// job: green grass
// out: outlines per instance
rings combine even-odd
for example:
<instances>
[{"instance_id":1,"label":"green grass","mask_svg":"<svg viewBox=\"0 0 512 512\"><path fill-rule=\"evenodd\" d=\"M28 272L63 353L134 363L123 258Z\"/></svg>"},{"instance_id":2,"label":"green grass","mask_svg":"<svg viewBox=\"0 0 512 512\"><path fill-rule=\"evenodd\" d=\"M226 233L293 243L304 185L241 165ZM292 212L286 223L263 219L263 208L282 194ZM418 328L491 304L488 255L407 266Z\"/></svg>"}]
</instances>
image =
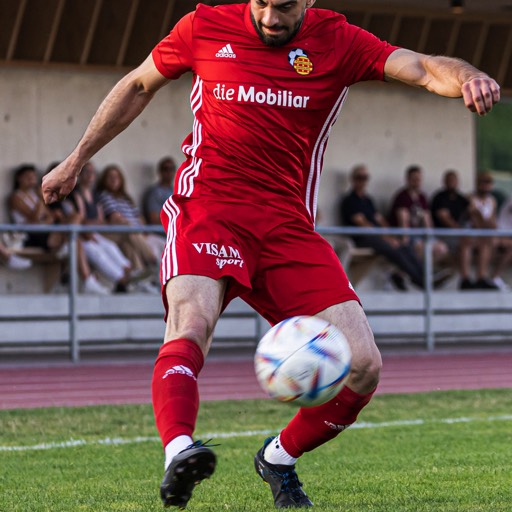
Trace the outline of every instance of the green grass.
<instances>
[{"instance_id":1,"label":"green grass","mask_svg":"<svg viewBox=\"0 0 512 512\"><path fill-rule=\"evenodd\" d=\"M484 390L405 395L377 396L360 416L360 428L349 429L336 440L303 457L298 464L298 473L317 511L440 512L512 511L512 420L496 416L512 415L512 390ZM149 406L102 407L0 411L0 512L118 511L162 511L157 489L163 470L163 458ZM196 489L187 509L191 511L274 511L270 492L254 472L252 459L266 435L260 435L217 438L218 467L214 476ZM290 406L269 401L228 401L202 403L197 434L277 430L290 418L295 410ZM84 441L82 446L6 452L4 447L31 447L42 444L67 442L72 439ZM149 440L116 445L98 444L99 440L113 437L131 441L139 435ZM382 426L383 422L399 422L423 419L422 424ZM471 420L448 423L442 420L461 418Z\"/></svg>"}]
</instances>

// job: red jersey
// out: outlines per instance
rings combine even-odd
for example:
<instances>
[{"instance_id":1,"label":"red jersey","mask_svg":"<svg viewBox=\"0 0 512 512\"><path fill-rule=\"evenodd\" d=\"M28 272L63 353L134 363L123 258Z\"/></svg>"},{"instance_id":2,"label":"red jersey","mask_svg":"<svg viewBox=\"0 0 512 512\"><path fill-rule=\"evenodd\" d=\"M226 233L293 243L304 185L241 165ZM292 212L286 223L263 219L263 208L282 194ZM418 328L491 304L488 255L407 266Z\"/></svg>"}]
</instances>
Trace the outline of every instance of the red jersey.
<instances>
[{"instance_id":1,"label":"red jersey","mask_svg":"<svg viewBox=\"0 0 512 512\"><path fill-rule=\"evenodd\" d=\"M194 116L193 131L184 141L182 148L187 158L178 171L175 184L175 195L224 201L246 201L279 204L304 211L304 205L311 220L315 215L318 189L324 154L331 129L338 117L350 85L360 81L383 79L386 59L395 48L360 28L349 24L344 16L328 10L308 8L299 31L292 40L282 47L270 47L261 41L251 21L250 4L234 4L212 7L200 4L195 11L182 18L167 37L155 47L152 54L157 69L167 78L175 79L190 70L193 74L191 105Z\"/></svg>"}]
</instances>

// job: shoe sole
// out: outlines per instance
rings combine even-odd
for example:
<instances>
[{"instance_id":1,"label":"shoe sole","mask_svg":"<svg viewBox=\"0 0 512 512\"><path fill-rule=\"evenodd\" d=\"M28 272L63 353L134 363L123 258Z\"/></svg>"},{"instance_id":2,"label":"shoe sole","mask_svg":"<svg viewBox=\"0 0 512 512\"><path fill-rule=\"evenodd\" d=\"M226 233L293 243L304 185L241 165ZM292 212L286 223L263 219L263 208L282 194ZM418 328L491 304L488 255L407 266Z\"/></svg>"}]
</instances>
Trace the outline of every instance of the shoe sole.
<instances>
[{"instance_id":1,"label":"shoe sole","mask_svg":"<svg viewBox=\"0 0 512 512\"><path fill-rule=\"evenodd\" d=\"M172 478L170 482L162 483L160 488L162 501L165 507L178 506L181 510L185 509L195 486L205 479L210 478L215 469L216 463L216 458L214 454L211 450L202 447L195 449L187 450L186 456L174 466ZM173 493L171 487L175 489L176 493Z\"/></svg>"}]
</instances>

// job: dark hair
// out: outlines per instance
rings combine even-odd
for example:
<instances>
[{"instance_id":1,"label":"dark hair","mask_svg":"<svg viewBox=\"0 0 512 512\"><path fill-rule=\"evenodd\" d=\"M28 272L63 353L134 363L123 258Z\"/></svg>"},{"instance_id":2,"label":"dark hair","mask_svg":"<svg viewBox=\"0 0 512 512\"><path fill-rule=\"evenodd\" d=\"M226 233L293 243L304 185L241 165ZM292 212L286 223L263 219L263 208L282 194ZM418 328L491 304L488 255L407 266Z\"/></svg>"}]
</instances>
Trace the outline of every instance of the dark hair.
<instances>
[{"instance_id":1,"label":"dark hair","mask_svg":"<svg viewBox=\"0 0 512 512\"><path fill-rule=\"evenodd\" d=\"M173 169L176 170L176 165L175 161L172 157L168 156L167 157L163 157L158 163L158 171L161 172L168 163L173 164L171 165L175 168Z\"/></svg>"},{"instance_id":2,"label":"dark hair","mask_svg":"<svg viewBox=\"0 0 512 512\"><path fill-rule=\"evenodd\" d=\"M96 191L99 195L102 191L106 191L112 194L112 192L106 188L106 183L109 172L116 171L120 177L121 183L120 189L113 194L117 197L121 197L129 201L133 205L135 206L135 203L131 196L126 192L125 185L125 179L123 174L119 166L115 164L110 164L105 167L102 172L98 180L96 187Z\"/></svg>"},{"instance_id":3,"label":"dark hair","mask_svg":"<svg viewBox=\"0 0 512 512\"><path fill-rule=\"evenodd\" d=\"M20 184L19 183L19 178L24 174L27 172L32 172L37 173L36 168L34 164L25 163L20 165L14 170L13 181L13 190L15 190L19 189Z\"/></svg>"},{"instance_id":4,"label":"dark hair","mask_svg":"<svg viewBox=\"0 0 512 512\"><path fill-rule=\"evenodd\" d=\"M417 172L421 172L422 169L421 166L414 164L416 165L410 165L406 170L406 175L408 179L412 174L413 174Z\"/></svg>"}]
</instances>

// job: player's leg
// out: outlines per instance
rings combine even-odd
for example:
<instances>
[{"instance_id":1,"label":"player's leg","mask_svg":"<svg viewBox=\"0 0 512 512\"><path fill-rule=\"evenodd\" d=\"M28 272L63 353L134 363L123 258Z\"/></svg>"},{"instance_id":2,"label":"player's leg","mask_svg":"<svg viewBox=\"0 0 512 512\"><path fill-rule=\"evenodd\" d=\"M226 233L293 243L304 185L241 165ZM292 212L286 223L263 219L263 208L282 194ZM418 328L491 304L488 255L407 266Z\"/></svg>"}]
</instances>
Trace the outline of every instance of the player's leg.
<instances>
[{"instance_id":1,"label":"player's leg","mask_svg":"<svg viewBox=\"0 0 512 512\"><path fill-rule=\"evenodd\" d=\"M317 407L300 409L296 415L277 438L267 439L255 458L255 464L258 474L271 486L276 506L294 508L312 506L311 502L302 488L295 471L295 463L302 454L315 448L336 436L355 420L359 411L368 403L378 382L381 360L365 316L357 297L337 257L325 240L307 226L301 225L299 218L284 226L284 231L275 229L275 237L268 241L268 252L262 252L262 260L267 263L262 272L261 284L254 289L250 297L261 312L273 323L295 315L318 315L338 326L348 339L353 352L353 371L346 386L334 400ZM282 244L278 240L286 240L288 244Z\"/></svg>"},{"instance_id":2,"label":"player's leg","mask_svg":"<svg viewBox=\"0 0 512 512\"><path fill-rule=\"evenodd\" d=\"M380 354L374 342L372 333L359 302L352 300L328 308L317 314L337 326L345 335L352 350L352 370L343 388L334 399L317 407L301 408L277 437L267 439L255 458L255 465L258 473L272 488L275 503L278 508L283 507L295 508L310 507L312 503L303 490L295 471L295 464L302 455L333 439L356 421L358 414L370 401L378 383L381 365Z\"/></svg>"},{"instance_id":3,"label":"player's leg","mask_svg":"<svg viewBox=\"0 0 512 512\"><path fill-rule=\"evenodd\" d=\"M279 439L286 454L290 455L293 460L334 438L355 422L359 413L370 401L378 383L382 363L380 354L363 310L359 303L355 301L349 301L328 308L318 313L318 316L328 321L340 329L344 334L351 348L352 354L352 363L351 372L343 388L334 399L317 407L301 408L296 415L281 433ZM278 452L275 458L269 457L270 461L279 461Z\"/></svg>"},{"instance_id":4,"label":"player's leg","mask_svg":"<svg viewBox=\"0 0 512 512\"><path fill-rule=\"evenodd\" d=\"M164 297L167 313L165 342L156 361L153 383L153 400L157 425L165 447L167 467L161 487L161 495L165 505L185 506L196 482L210 475L215 464L215 456L208 447L191 445L198 407L197 377L210 346L213 330L222 309L233 298L251 288L250 274L255 265L257 236L248 238L237 233L247 234L247 225L251 225L251 235L266 226L265 218L262 218L260 205L231 205L171 196L162 209L161 219L167 234L166 247L162 256L161 281L167 286Z\"/></svg>"},{"instance_id":5,"label":"player's leg","mask_svg":"<svg viewBox=\"0 0 512 512\"><path fill-rule=\"evenodd\" d=\"M195 426L199 404L197 378L202 367L211 343L212 333L221 311L226 285L225 279L215 280L207 277L185 275L172 278L167 284L165 292L168 306L167 319L164 343L155 363L152 385L152 397L156 423L165 451L165 472L161 487L161 496L165 506L174 505L184 507L190 498L192 490L197 483L212 474L215 466L215 456L211 450L193 441L192 436Z\"/></svg>"}]
</instances>

